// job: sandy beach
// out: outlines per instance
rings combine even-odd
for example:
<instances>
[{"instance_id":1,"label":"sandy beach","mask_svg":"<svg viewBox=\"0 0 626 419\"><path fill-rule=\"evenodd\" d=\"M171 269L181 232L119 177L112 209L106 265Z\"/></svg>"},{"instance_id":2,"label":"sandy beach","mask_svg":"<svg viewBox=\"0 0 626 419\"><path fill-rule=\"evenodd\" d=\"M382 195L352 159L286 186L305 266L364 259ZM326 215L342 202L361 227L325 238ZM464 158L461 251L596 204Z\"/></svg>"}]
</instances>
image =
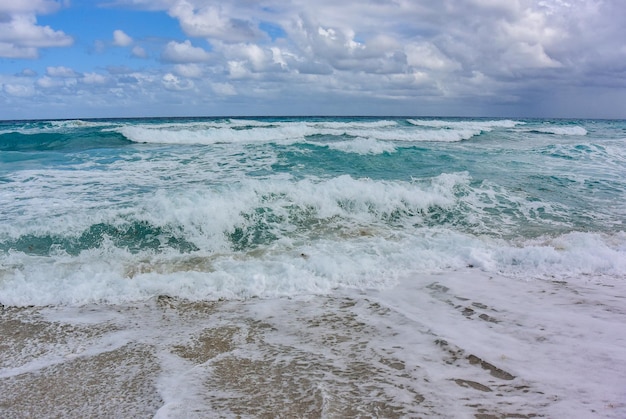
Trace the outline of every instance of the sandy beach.
<instances>
[{"instance_id":1,"label":"sandy beach","mask_svg":"<svg viewBox=\"0 0 626 419\"><path fill-rule=\"evenodd\" d=\"M195 302L162 296L142 303L73 307L1 308L0 411L3 418L40 417L158 417L162 418L217 417L436 417L475 418L586 417L619 418L626 416L626 354L623 349L626 341L626 288L622 282L578 278L571 281L526 281L490 276L472 271L400 279L401 286L386 290L337 290L333 294L236 301Z\"/></svg>"}]
</instances>

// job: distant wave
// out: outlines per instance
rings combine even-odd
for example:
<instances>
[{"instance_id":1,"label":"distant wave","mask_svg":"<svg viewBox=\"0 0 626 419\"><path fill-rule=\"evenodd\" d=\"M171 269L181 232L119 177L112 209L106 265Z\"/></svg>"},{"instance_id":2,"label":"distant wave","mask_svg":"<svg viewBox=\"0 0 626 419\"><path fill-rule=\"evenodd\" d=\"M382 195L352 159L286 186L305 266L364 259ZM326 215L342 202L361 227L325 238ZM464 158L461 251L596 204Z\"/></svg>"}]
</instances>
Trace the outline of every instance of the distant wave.
<instances>
[{"instance_id":1,"label":"distant wave","mask_svg":"<svg viewBox=\"0 0 626 419\"><path fill-rule=\"evenodd\" d=\"M313 144L324 146L327 146L331 149L349 153L354 153L363 155L370 154L374 154L391 153L396 151L396 146L391 142L385 141L381 141L371 138L364 138L361 137L350 140L333 142L332 143L322 144L313 142Z\"/></svg>"},{"instance_id":2,"label":"distant wave","mask_svg":"<svg viewBox=\"0 0 626 419\"><path fill-rule=\"evenodd\" d=\"M537 127L530 130L528 132L541 133L569 136L584 136L588 134L588 132L585 128L578 126L548 126L546 127Z\"/></svg>"},{"instance_id":3,"label":"distant wave","mask_svg":"<svg viewBox=\"0 0 626 419\"><path fill-rule=\"evenodd\" d=\"M119 126L120 123L109 121L95 121L73 120L53 120L45 121L26 121L15 123L11 127L0 130L0 135L11 134L33 135L53 133L75 133L79 130L86 129L103 128L115 126Z\"/></svg>"},{"instance_id":4,"label":"distant wave","mask_svg":"<svg viewBox=\"0 0 626 419\"><path fill-rule=\"evenodd\" d=\"M434 128L436 129L427 130L424 134L428 141L437 141L454 142L467 140L480 135L486 132L490 132L497 128L511 128L524 123L519 121L505 120L492 120L488 121L470 120L459 121L449 120L432 120L408 119L407 122L414 126L424 128Z\"/></svg>"},{"instance_id":5,"label":"distant wave","mask_svg":"<svg viewBox=\"0 0 626 419\"><path fill-rule=\"evenodd\" d=\"M30 133L16 132L0 133L0 151L51 151L74 150L122 146L129 143L122 135L113 132L105 133L98 131L89 135L79 136L62 132L44 131Z\"/></svg>"},{"instance_id":6,"label":"distant wave","mask_svg":"<svg viewBox=\"0 0 626 419\"><path fill-rule=\"evenodd\" d=\"M172 144L202 144L207 145L225 143L261 143L295 141L302 139L305 132L301 129L288 126L277 127L259 126L246 126L239 130L228 126L207 126L203 127L182 125L168 126L132 125L114 129L132 141L141 143Z\"/></svg>"},{"instance_id":7,"label":"distant wave","mask_svg":"<svg viewBox=\"0 0 626 419\"><path fill-rule=\"evenodd\" d=\"M496 128L512 128L518 125L524 124L525 122L509 120L491 120L487 121L477 120L465 120L461 121L447 120L434 120L412 119L408 119L407 122L416 126L455 129L471 129L475 130L478 129L487 131Z\"/></svg>"},{"instance_id":8,"label":"distant wave","mask_svg":"<svg viewBox=\"0 0 626 419\"><path fill-rule=\"evenodd\" d=\"M376 141L413 143L426 142L456 142L470 139L484 132L489 132L496 128L510 128L522 123L508 120L484 121L438 121L407 120L408 124L393 120L363 121L267 121L228 119L228 120L200 122L178 122L159 124L141 124L125 125L109 129L120 133L132 141L142 143L183 144L257 143L290 143L310 141L312 137L323 136L340 140L342 144L328 145L332 148L355 151L363 146L367 140L369 149L375 152L392 151L393 146L380 144L372 148ZM355 144L346 144L352 140Z\"/></svg>"},{"instance_id":9,"label":"distant wave","mask_svg":"<svg viewBox=\"0 0 626 419\"><path fill-rule=\"evenodd\" d=\"M95 127L102 127L106 126L117 125L115 123L104 121L88 121L77 119L75 120L53 120L48 122L52 127L59 128L72 128Z\"/></svg>"}]
</instances>

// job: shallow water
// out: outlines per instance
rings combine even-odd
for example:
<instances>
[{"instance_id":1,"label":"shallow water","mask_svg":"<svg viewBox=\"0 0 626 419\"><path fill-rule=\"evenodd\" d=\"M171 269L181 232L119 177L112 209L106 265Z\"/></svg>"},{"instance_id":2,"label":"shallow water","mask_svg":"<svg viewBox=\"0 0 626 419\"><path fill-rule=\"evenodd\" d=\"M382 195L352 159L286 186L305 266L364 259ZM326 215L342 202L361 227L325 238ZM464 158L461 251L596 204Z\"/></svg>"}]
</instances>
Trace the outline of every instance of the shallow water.
<instances>
[{"instance_id":1,"label":"shallow water","mask_svg":"<svg viewBox=\"0 0 626 419\"><path fill-rule=\"evenodd\" d=\"M138 304L3 308L0 323L3 337L0 376L0 409L5 417L318 417L593 417L620 418L626 413L624 399L626 356L623 352L626 290L622 281L614 283L594 281L571 282L527 281L486 276L474 270L402 279L396 288L383 291L340 290L330 295L314 295L283 298L196 302L161 296Z\"/></svg>"}]
</instances>

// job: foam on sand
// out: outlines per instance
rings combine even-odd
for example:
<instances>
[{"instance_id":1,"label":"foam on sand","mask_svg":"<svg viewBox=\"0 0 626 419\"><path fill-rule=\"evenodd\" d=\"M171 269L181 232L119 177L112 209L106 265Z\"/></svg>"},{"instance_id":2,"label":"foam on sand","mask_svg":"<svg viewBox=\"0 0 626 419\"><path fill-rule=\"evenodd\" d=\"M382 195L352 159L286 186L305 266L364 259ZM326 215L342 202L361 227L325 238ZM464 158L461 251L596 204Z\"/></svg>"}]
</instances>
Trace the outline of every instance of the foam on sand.
<instances>
[{"instance_id":1,"label":"foam on sand","mask_svg":"<svg viewBox=\"0 0 626 419\"><path fill-rule=\"evenodd\" d=\"M626 382L626 355L623 351L626 289L623 282L584 278L561 281L515 280L468 269L442 275L417 275L398 278L396 286L382 290L336 290L328 294L238 301L194 302L162 295L142 303L38 308L4 308L0 314L3 350L0 359L0 411L7 417L26 414L37 416L56 414L87 417L118 416L154 416L160 418L199 416L309 416L460 417L587 417L622 418L626 413L624 390Z\"/></svg>"}]
</instances>

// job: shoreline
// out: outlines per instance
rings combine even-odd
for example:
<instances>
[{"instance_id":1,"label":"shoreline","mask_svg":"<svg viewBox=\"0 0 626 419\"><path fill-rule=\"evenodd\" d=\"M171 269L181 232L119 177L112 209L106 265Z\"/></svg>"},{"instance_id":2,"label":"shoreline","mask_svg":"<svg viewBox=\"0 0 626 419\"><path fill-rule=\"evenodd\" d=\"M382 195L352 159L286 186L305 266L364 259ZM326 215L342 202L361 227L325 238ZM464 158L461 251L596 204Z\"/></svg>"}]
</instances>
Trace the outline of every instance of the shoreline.
<instances>
[{"instance_id":1,"label":"shoreline","mask_svg":"<svg viewBox=\"0 0 626 419\"><path fill-rule=\"evenodd\" d=\"M400 279L395 287L383 290L337 289L333 294L209 302L194 302L162 296L138 303L73 307L0 307L0 366L0 413L2 417L44 416L49 417L202 417L208 414L221 417L339 417L354 416L393 417L596 417L617 418L626 416L626 355L623 351L626 319L626 283L617 279L603 282L578 277L569 281L522 280L493 276L471 270L436 275L420 275Z\"/></svg>"}]
</instances>

